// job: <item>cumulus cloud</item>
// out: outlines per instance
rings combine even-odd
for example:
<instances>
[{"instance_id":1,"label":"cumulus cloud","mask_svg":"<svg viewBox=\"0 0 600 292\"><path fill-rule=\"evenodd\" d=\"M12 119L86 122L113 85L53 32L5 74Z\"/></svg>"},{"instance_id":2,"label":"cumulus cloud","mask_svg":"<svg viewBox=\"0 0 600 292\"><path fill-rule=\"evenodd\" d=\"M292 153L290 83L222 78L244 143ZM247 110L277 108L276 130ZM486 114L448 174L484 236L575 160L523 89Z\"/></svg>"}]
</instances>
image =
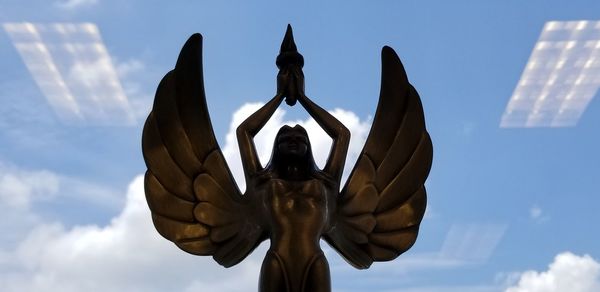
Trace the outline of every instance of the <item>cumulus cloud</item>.
<instances>
[{"instance_id":1,"label":"cumulus cloud","mask_svg":"<svg viewBox=\"0 0 600 292\"><path fill-rule=\"evenodd\" d=\"M216 288L209 291L235 291L230 285L231 280L235 279L236 287L251 287L258 278L260 259L255 256L227 272L207 257L196 257L186 254L158 235L151 223L150 214L143 194L143 177L139 176L131 184L127 193L127 200L123 211L106 226L102 227L96 225L78 226L68 230L59 223L41 225L34 229L18 247L11 260L20 264L14 270L1 278L0 283L4 291L136 291L191 291L200 284Z\"/></svg>"},{"instance_id":2,"label":"cumulus cloud","mask_svg":"<svg viewBox=\"0 0 600 292\"><path fill-rule=\"evenodd\" d=\"M5 248L12 248L28 235L29 231L43 221L40 215L35 212L36 207L53 202L60 202L71 201L108 209L116 209L123 205L122 195L113 189L105 186L100 186L94 183L81 179L63 175L47 170L33 170L23 169L0 161L0 213L2 217L0 224L0 262Z\"/></svg>"},{"instance_id":3,"label":"cumulus cloud","mask_svg":"<svg viewBox=\"0 0 600 292\"><path fill-rule=\"evenodd\" d=\"M55 195L58 191L59 179L57 175L49 171L44 170L38 171L26 171L15 169L10 170L6 169L0 169L0 205L9 208L16 208L21 209L29 207L33 200L48 199Z\"/></svg>"},{"instance_id":4,"label":"cumulus cloud","mask_svg":"<svg viewBox=\"0 0 600 292\"><path fill-rule=\"evenodd\" d=\"M542 210L539 206L535 205L530 208L530 216L532 219L536 219L540 218L542 214Z\"/></svg>"},{"instance_id":5,"label":"cumulus cloud","mask_svg":"<svg viewBox=\"0 0 600 292\"><path fill-rule=\"evenodd\" d=\"M549 266L547 271L540 272L532 270L523 272L520 276L517 284L506 289L505 292L561 292L565 291L576 292L593 292L600 291L600 263L588 255L579 256L569 252L565 252L557 255Z\"/></svg>"},{"instance_id":6,"label":"cumulus cloud","mask_svg":"<svg viewBox=\"0 0 600 292\"><path fill-rule=\"evenodd\" d=\"M550 220L550 216L546 214L543 210L539 205L535 204L529 209L529 213L530 217L534 222L541 223Z\"/></svg>"},{"instance_id":7,"label":"cumulus cloud","mask_svg":"<svg viewBox=\"0 0 600 292\"><path fill-rule=\"evenodd\" d=\"M31 212L30 208L33 202L38 201L48 200L57 195L59 186L59 180L58 176L51 172L43 170L41 171L27 171L3 165L0 162L0 214L2 214L2 220L0 220L0 229L2 232L0 235L0 246L12 246L26 235L30 227L35 225L38 221L38 217Z\"/></svg>"},{"instance_id":8,"label":"cumulus cloud","mask_svg":"<svg viewBox=\"0 0 600 292\"><path fill-rule=\"evenodd\" d=\"M56 173L48 170L29 170L19 168L13 165L4 164L0 160L0 208L6 208L22 210L29 209L33 203L53 200L59 197L80 201L86 201L106 207L116 207L122 204L122 195L110 187L102 186L86 180Z\"/></svg>"}]
</instances>

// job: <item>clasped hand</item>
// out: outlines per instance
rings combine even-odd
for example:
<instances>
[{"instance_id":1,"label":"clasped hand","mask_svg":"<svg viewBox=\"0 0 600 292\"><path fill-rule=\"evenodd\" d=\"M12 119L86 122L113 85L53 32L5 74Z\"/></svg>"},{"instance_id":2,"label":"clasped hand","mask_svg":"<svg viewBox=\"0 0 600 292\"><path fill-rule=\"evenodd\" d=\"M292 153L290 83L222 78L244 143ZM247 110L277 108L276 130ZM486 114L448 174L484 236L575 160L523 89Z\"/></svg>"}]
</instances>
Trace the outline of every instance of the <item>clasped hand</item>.
<instances>
[{"instance_id":1,"label":"clasped hand","mask_svg":"<svg viewBox=\"0 0 600 292\"><path fill-rule=\"evenodd\" d=\"M295 105L297 100L305 98L304 87L304 76L301 67L294 65L288 65L280 70L277 76L277 95L285 99L286 103L291 106Z\"/></svg>"}]
</instances>

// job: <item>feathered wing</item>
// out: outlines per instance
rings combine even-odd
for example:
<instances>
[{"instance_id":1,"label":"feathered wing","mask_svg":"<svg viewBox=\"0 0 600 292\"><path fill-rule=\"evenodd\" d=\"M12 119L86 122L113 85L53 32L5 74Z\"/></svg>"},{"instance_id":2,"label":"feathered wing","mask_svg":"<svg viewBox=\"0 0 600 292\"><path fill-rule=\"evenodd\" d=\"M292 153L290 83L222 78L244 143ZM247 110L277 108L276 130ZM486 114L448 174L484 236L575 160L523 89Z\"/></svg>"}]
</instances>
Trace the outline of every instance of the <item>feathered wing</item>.
<instances>
[{"instance_id":1,"label":"feathered wing","mask_svg":"<svg viewBox=\"0 0 600 292\"><path fill-rule=\"evenodd\" d=\"M212 129L204 92L202 65L202 38L200 34L194 34L188 40L180 53L175 69L166 74L160 83L156 93L153 108L146 121L143 132L142 145L144 158L148 169L145 178L145 193L155 227L162 236L173 242L184 251L198 255L212 255L217 262L228 267L236 264L244 258L264 239L263 228L256 217L250 218L245 215L251 204L240 192L225 161Z\"/></svg>"},{"instance_id":2,"label":"feathered wing","mask_svg":"<svg viewBox=\"0 0 600 292\"><path fill-rule=\"evenodd\" d=\"M382 79L379 103L371 129L365 145L338 199L337 208L332 229L325 235L325 239L350 263L357 268L368 268L373 261L387 261L395 258L407 250L414 244L426 205L426 193L424 184L432 164L432 143L426 130L421 102L416 90L409 83L404 69L396 53L387 46L382 49Z\"/></svg>"}]
</instances>

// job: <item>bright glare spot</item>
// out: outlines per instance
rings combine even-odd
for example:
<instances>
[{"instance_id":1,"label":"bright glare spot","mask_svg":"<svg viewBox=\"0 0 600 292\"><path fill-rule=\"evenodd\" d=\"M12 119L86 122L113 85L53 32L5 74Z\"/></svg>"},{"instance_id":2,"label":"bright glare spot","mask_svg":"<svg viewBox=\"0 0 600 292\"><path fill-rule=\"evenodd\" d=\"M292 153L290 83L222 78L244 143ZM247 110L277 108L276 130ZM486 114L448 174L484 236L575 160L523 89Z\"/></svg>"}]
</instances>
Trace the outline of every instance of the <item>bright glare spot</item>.
<instances>
[{"instance_id":1,"label":"bright glare spot","mask_svg":"<svg viewBox=\"0 0 600 292\"><path fill-rule=\"evenodd\" d=\"M97 28L93 23L84 23L80 24L68 23L39 24L27 23L5 23L4 27L39 87L58 116L63 122L78 125L84 122L91 125L133 125L135 121L133 111L120 84L119 78Z\"/></svg>"},{"instance_id":2,"label":"bright glare spot","mask_svg":"<svg viewBox=\"0 0 600 292\"><path fill-rule=\"evenodd\" d=\"M558 22L554 21L551 21L547 22L544 29L547 30L554 30L558 29Z\"/></svg>"},{"instance_id":3,"label":"bright glare spot","mask_svg":"<svg viewBox=\"0 0 600 292\"><path fill-rule=\"evenodd\" d=\"M538 64L534 61L532 61L528 64L528 68L531 69L536 68L534 67Z\"/></svg>"},{"instance_id":4,"label":"bright glare spot","mask_svg":"<svg viewBox=\"0 0 600 292\"><path fill-rule=\"evenodd\" d=\"M85 23L81 25L82 29L88 33L88 34L93 35L99 35L99 32L96 26L97 25L95 25L91 23Z\"/></svg>"},{"instance_id":5,"label":"bright glare spot","mask_svg":"<svg viewBox=\"0 0 600 292\"><path fill-rule=\"evenodd\" d=\"M535 45L524 71L501 119L500 127L558 127L575 126L582 114L600 86L600 66L595 66L596 60L600 59L600 50L594 48L600 48L600 21L552 21L546 23L538 41ZM547 31L560 29L562 33L544 33ZM522 98L523 96L538 97L535 101ZM571 100L567 111L565 111L567 100ZM565 98L552 98L556 96Z\"/></svg>"},{"instance_id":6,"label":"bright glare spot","mask_svg":"<svg viewBox=\"0 0 600 292\"><path fill-rule=\"evenodd\" d=\"M581 30L585 29L585 26L586 28L588 22L586 21L579 21L579 23L577 25L576 30Z\"/></svg>"},{"instance_id":7,"label":"bright glare spot","mask_svg":"<svg viewBox=\"0 0 600 292\"><path fill-rule=\"evenodd\" d=\"M548 47L549 47L549 43L547 42L538 42L538 43L535 48L537 50L542 50Z\"/></svg>"}]
</instances>

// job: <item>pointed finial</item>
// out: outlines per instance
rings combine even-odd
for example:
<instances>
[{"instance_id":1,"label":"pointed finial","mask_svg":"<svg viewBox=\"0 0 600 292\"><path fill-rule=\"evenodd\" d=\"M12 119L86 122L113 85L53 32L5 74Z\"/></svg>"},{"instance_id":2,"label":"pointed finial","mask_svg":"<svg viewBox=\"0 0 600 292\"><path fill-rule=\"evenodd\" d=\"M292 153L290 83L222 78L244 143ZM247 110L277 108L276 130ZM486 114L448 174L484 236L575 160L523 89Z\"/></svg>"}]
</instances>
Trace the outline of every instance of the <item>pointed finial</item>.
<instances>
[{"instance_id":1,"label":"pointed finial","mask_svg":"<svg viewBox=\"0 0 600 292\"><path fill-rule=\"evenodd\" d=\"M290 24L288 24L287 27L285 35L281 46L280 53L288 51L296 51L297 53L297 48L294 41L292 28Z\"/></svg>"},{"instance_id":2,"label":"pointed finial","mask_svg":"<svg viewBox=\"0 0 600 292\"><path fill-rule=\"evenodd\" d=\"M289 65L297 65L303 68L304 62L303 56L298 52L293 36L292 28L290 24L288 24L284 38L282 42L279 55L277 56L276 63L277 67L280 69Z\"/></svg>"}]
</instances>

